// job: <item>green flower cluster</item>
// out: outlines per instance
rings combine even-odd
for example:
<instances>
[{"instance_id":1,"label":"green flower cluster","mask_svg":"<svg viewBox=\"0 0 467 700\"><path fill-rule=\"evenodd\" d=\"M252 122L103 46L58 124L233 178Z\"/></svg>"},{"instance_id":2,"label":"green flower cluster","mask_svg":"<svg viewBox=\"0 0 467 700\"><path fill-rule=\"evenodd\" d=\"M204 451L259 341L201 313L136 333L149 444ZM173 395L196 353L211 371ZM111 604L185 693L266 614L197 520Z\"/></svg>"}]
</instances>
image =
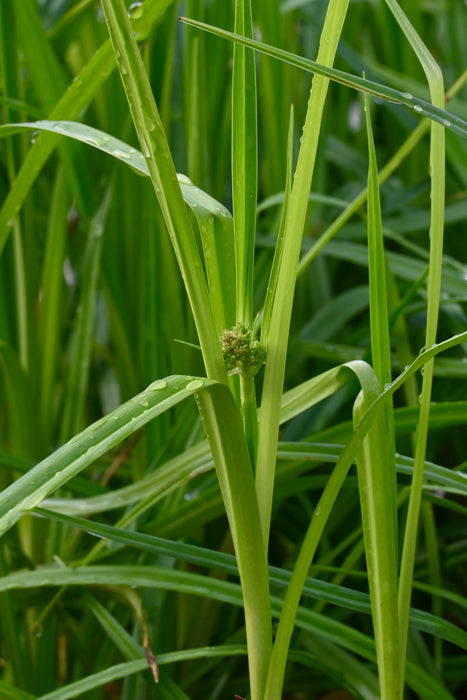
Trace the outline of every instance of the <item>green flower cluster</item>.
<instances>
[{"instance_id":1,"label":"green flower cluster","mask_svg":"<svg viewBox=\"0 0 467 700\"><path fill-rule=\"evenodd\" d=\"M266 353L262 343L254 337L254 332L246 326L238 322L232 329L223 331L221 338L221 347L225 364L227 371L230 375L240 373L252 377L258 372L264 362Z\"/></svg>"}]
</instances>

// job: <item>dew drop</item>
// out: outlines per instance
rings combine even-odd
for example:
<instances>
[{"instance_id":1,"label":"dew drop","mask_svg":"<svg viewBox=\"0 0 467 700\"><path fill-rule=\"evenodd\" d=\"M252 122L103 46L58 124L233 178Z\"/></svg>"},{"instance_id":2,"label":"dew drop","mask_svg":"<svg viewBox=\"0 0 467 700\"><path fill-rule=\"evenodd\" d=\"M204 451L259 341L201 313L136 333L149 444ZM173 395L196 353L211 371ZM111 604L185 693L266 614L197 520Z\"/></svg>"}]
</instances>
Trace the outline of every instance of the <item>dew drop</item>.
<instances>
[{"instance_id":1,"label":"dew drop","mask_svg":"<svg viewBox=\"0 0 467 700\"><path fill-rule=\"evenodd\" d=\"M145 115L144 118L145 125L149 132L156 130L156 126L153 120L150 115Z\"/></svg>"},{"instance_id":2,"label":"dew drop","mask_svg":"<svg viewBox=\"0 0 467 700\"><path fill-rule=\"evenodd\" d=\"M186 390L190 391L194 391L203 387L204 386L204 382L200 379L194 379L189 382L186 386Z\"/></svg>"},{"instance_id":3,"label":"dew drop","mask_svg":"<svg viewBox=\"0 0 467 700\"><path fill-rule=\"evenodd\" d=\"M401 94L407 99L413 100L411 99L413 99L413 95L412 94L408 92L405 92Z\"/></svg>"},{"instance_id":4,"label":"dew drop","mask_svg":"<svg viewBox=\"0 0 467 700\"><path fill-rule=\"evenodd\" d=\"M417 112L421 113L423 110L423 109L420 105L416 104L414 106L414 110Z\"/></svg>"},{"instance_id":5,"label":"dew drop","mask_svg":"<svg viewBox=\"0 0 467 700\"><path fill-rule=\"evenodd\" d=\"M167 388L167 383L165 380L161 379L154 382L149 385L148 390L155 391L159 391L164 389Z\"/></svg>"},{"instance_id":6,"label":"dew drop","mask_svg":"<svg viewBox=\"0 0 467 700\"><path fill-rule=\"evenodd\" d=\"M149 401L146 399L143 400L139 402L139 404L141 407L145 408L149 407Z\"/></svg>"},{"instance_id":7,"label":"dew drop","mask_svg":"<svg viewBox=\"0 0 467 700\"><path fill-rule=\"evenodd\" d=\"M451 122L447 119L443 119L442 122L442 123L445 127L450 128L452 126Z\"/></svg>"},{"instance_id":8,"label":"dew drop","mask_svg":"<svg viewBox=\"0 0 467 700\"><path fill-rule=\"evenodd\" d=\"M114 150L113 151L113 155L118 158L130 159L130 155L127 153L123 151L116 149Z\"/></svg>"},{"instance_id":9,"label":"dew drop","mask_svg":"<svg viewBox=\"0 0 467 700\"><path fill-rule=\"evenodd\" d=\"M100 145L97 140L93 137L89 136L85 136L84 138L85 142L89 144L97 147Z\"/></svg>"},{"instance_id":10,"label":"dew drop","mask_svg":"<svg viewBox=\"0 0 467 700\"><path fill-rule=\"evenodd\" d=\"M140 18L143 14L143 2L141 1L136 1L129 6L128 11L128 16L131 18L136 18L136 19Z\"/></svg>"}]
</instances>

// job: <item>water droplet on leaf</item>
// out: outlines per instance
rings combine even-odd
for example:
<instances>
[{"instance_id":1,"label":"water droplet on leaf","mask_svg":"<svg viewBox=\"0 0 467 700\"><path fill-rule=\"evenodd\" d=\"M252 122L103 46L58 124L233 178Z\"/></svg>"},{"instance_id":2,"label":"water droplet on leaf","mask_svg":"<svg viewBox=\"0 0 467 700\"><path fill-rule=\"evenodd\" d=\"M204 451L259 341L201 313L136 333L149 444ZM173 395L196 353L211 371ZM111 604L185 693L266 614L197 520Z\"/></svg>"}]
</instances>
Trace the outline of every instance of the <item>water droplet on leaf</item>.
<instances>
[{"instance_id":1,"label":"water droplet on leaf","mask_svg":"<svg viewBox=\"0 0 467 700\"><path fill-rule=\"evenodd\" d=\"M155 391L159 391L164 389L167 388L167 383L165 380L161 379L154 382L149 385L148 390Z\"/></svg>"},{"instance_id":2,"label":"water droplet on leaf","mask_svg":"<svg viewBox=\"0 0 467 700\"><path fill-rule=\"evenodd\" d=\"M116 150L113 150L113 155L118 158L130 159L130 155L127 153L118 149L114 149Z\"/></svg>"},{"instance_id":3,"label":"water droplet on leaf","mask_svg":"<svg viewBox=\"0 0 467 700\"><path fill-rule=\"evenodd\" d=\"M136 19L140 18L143 14L143 3L142 1L138 1L131 4L128 9L128 16L131 18Z\"/></svg>"},{"instance_id":4,"label":"water droplet on leaf","mask_svg":"<svg viewBox=\"0 0 467 700\"><path fill-rule=\"evenodd\" d=\"M200 379L194 379L189 382L186 386L186 390L190 391L194 391L203 387L204 386L204 382Z\"/></svg>"}]
</instances>

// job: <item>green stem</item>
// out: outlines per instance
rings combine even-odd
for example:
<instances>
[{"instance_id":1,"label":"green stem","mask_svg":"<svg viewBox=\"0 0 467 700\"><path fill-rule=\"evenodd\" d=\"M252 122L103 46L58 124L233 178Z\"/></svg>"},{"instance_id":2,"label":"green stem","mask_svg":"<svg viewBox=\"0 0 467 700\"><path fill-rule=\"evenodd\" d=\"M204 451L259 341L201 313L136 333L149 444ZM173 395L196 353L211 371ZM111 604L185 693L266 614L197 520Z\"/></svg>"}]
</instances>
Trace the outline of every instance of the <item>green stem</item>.
<instances>
[{"instance_id":1,"label":"green stem","mask_svg":"<svg viewBox=\"0 0 467 700\"><path fill-rule=\"evenodd\" d=\"M272 632L267 559L265 547L262 539L253 474L239 414L231 393L228 388L220 384L215 384L196 394L196 398L214 459L219 482L231 530L240 577L243 595L249 666L251 700L262 700L272 646Z\"/></svg>"},{"instance_id":2,"label":"green stem","mask_svg":"<svg viewBox=\"0 0 467 700\"><path fill-rule=\"evenodd\" d=\"M209 294L195 237L181 191L165 133L149 82L123 0L102 0L103 7L115 55L134 123L164 220L171 239L189 299L201 346L207 374L211 378L227 383L227 377L219 345L218 332L214 321Z\"/></svg>"},{"instance_id":3,"label":"green stem","mask_svg":"<svg viewBox=\"0 0 467 700\"><path fill-rule=\"evenodd\" d=\"M240 373L240 396L242 411L242 415L244 430L248 447L251 463L255 465L258 440L258 417L256 401L256 395L254 378L244 373Z\"/></svg>"}]
</instances>

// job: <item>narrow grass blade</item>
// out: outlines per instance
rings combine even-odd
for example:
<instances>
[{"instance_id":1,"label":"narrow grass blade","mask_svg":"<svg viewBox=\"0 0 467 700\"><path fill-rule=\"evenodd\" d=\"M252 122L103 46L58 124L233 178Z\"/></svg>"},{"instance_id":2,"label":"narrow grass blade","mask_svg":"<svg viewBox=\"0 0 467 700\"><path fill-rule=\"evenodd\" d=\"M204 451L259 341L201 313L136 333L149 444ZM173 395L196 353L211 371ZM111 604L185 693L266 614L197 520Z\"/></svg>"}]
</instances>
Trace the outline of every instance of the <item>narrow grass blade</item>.
<instances>
[{"instance_id":1,"label":"narrow grass blade","mask_svg":"<svg viewBox=\"0 0 467 700\"><path fill-rule=\"evenodd\" d=\"M170 236L184 281L198 333L208 377L227 383L227 378L208 292L191 223L181 193L170 151L159 114L123 0L103 0L103 7L118 66L134 122L166 226Z\"/></svg>"},{"instance_id":2,"label":"narrow grass blade","mask_svg":"<svg viewBox=\"0 0 467 700\"><path fill-rule=\"evenodd\" d=\"M235 556L202 547L132 531L81 518L76 518L42 508L36 508L34 513L77 528L98 537L141 550L164 555L208 569L214 569L230 575L239 575ZM350 610L371 614L370 598L366 593L317 579L307 577L302 593L303 598L325 601ZM467 649L467 633L455 625L434 615L412 608L411 613L410 624L415 628L456 644L461 648ZM268 566L270 585L282 589L286 589L290 580L291 572L274 566ZM467 610L467 601L463 598L432 587L427 587L432 591L451 601L463 610ZM333 458L336 462L339 455L335 453Z\"/></svg>"},{"instance_id":3,"label":"narrow grass blade","mask_svg":"<svg viewBox=\"0 0 467 700\"><path fill-rule=\"evenodd\" d=\"M258 69L261 77L258 83L259 122L261 137L261 143L266 147L262 149L260 165L261 179L265 184L265 192L279 192L283 186L283 178L286 167L286 155L283 146L286 137L288 112L291 88L286 69L283 63L272 61L265 57L260 59ZM282 4L262 1L254 3L255 15L255 23L258 27L263 40L275 46L283 46L286 35L289 39L296 34L287 20Z\"/></svg>"},{"instance_id":4,"label":"narrow grass blade","mask_svg":"<svg viewBox=\"0 0 467 700\"><path fill-rule=\"evenodd\" d=\"M372 607L374 635L377 652L381 700L397 700L402 697L401 680L402 673L400 656L397 599L397 563L395 525L395 507L392 485L395 475L393 446L390 439L390 430L386 424L385 417L388 411L383 411L369 431L357 453L357 462L359 489L368 577ZM380 392L379 383L375 376L373 391L366 394L362 391L354 406L354 426L358 426L361 419Z\"/></svg>"},{"instance_id":5,"label":"narrow grass blade","mask_svg":"<svg viewBox=\"0 0 467 700\"><path fill-rule=\"evenodd\" d=\"M41 379L39 412L41 429L44 435L44 444L49 446L52 435L50 435L51 427L55 425L54 404L50 397L54 395L53 388L57 378L57 372L60 354L60 341L63 331L61 320L63 311L64 283L62 271L66 252L67 216L70 204L69 191L62 168L57 174L54 186L45 247L45 252L41 284L42 292L41 317L39 329L39 337L41 360L40 380Z\"/></svg>"},{"instance_id":6,"label":"narrow grass blade","mask_svg":"<svg viewBox=\"0 0 467 700\"><path fill-rule=\"evenodd\" d=\"M232 186L235 239L235 250L237 269L237 309L236 320L251 328L253 320L253 275L256 217L258 151L257 146L256 83L254 51L235 43L233 63L232 134ZM251 38L253 35L251 5L250 0L235 0L235 32Z\"/></svg>"},{"instance_id":7,"label":"narrow grass blade","mask_svg":"<svg viewBox=\"0 0 467 700\"><path fill-rule=\"evenodd\" d=\"M261 405L256 472L256 486L264 541L268 543L272 504L277 437L280 415L280 407L287 351L287 338L290 325L297 266L299 257L319 137L320 128L329 79L319 76L314 76L297 164L289 202L281 262L272 312L269 334L265 339L266 351L266 360ZM321 38L318 59L328 65L333 63L348 4L347 0L336 0L329 3Z\"/></svg>"},{"instance_id":8,"label":"narrow grass blade","mask_svg":"<svg viewBox=\"0 0 467 700\"><path fill-rule=\"evenodd\" d=\"M370 304L370 319L372 363L376 375L381 387L392 380L391 365L388 308L386 281L386 262L384 249L380 199L378 185L378 175L375 150L372 131L369 99L365 95L365 107L369 153L368 200L368 221L367 225L368 245L368 257Z\"/></svg>"},{"instance_id":9,"label":"narrow grass blade","mask_svg":"<svg viewBox=\"0 0 467 700\"><path fill-rule=\"evenodd\" d=\"M204 132L205 124L203 119L204 115L204 102L206 98L203 70L205 63L204 44L199 36L190 37L190 42L187 36L186 51L191 53L186 63L186 70L189 70L189 77L186 81L188 86L186 117L187 139L187 161L188 175L197 185L202 187L206 179L206 141L206 136Z\"/></svg>"},{"instance_id":10,"label":"narrow grass blade","mask_svg":"<svg viewBox=\"0 0 467 700\"><path fill-rule=\"evenodd\" d=\"M284 61L302 69L324 76L339 83L389 102L401 104L413 110L421 116L425 116L451 130L460 136L467 137L467 122L456 115L444 109L412 95L366 79L358 77L296 55L288 52L216 27L184 17L180 18L186 23L243 45Z\"/></svg>"},{"instance_id":11,"label":"narrow grass blade","mask_svg":"<svg viewBox=\"0 0 467 700\"><path fill-rule=\"evenodd\" d=\"M284 235L292 183L293 169L293 153L294 115L293 104L290 111L290 116L287 147L287 161L286 178L282 211L274 254L273 262L266 292L263 315L261 326L261 338L263 343L268 338L270 329L272 308L277 291L278 274L280 269L284 243Z\"/></svg>"},{"instance_id":12,"label":"narrow grass blade","mask_svg":"<svg viewBox=\"0 0 467 700\"><path fill-rule=\"evenodd\" d=\"M145 425L148 421L191 395L203 385L210 385L209 380L192 380L192 378L175 375L152 383L148 388L114 411L90 426L36 466L6 489L0 494L0 533L4 532L20 519L23 514L38 505L46 496L69 480L100 456Z\"/></svg>"},{"instance_id":13,"label":"narrow grass blade","mask_svg":"<svg viewBox=\"0 0 467 700\"><path fill-rule=\"evenodd\" d=\"M419 422L417 432L413 478L411 487L402 554L399 585L400 644L401 663L404 664L407 646L408 622L417 536L422 494L424 465L426 452L434 364L432 360L425 365L423 375ZM441 276L443 249L445 193L445 135L443 127L438 123L431 123L430 163L431 191L430 256L427 293L427 315L425 337L426 348L431 347L436 341L440 300ZM395 0L387 0L388 5L415 52L423 68L429 85L431 98L435 107L441 108L444 104L444 83L441 70L428 49L424 44ZM401 682L403 687L403 676Z\"/></svg>"},{"instance_id":14,"label":"narrow grass blade","mask_svg":"<svg viewBox=\"0 0 467 700\"><path fill-rule=\"evenodd\" d=\"M162 567L134 565L113 565L78 567L74 568L54 565L40 568L34 571L16 572L0 579L0 590L28 589L43 586L82 585L134 585L145 588L154 588L178 591L222 601L231 605L242 606L242 597L239 585L231 582L210 578L190 572L169 569ZM375 649L371 638L354 629L350 626L316 613L309 609L300 608L297 615L297 623L298 627L339 645L371 661L375 661ZM439 683L415 664L409 662L407 670L408 684L416 690L421 698L429 700L453 700L453 696ZM157 655L158 666L163 666L169 660L183 659L191 650L176 652L177 656ZM279 618L284 603L278 597L272 597L272 615ZM145 669L148 663L144 659Z\"/></svg>"},{"instance_id":15,"label":"narrow grass blade","mask_svg":"<svg viewBox=\"0 0 467 700\"><path fill-rule=\"evenodd\" d=\"M77 697L86 692L109 684L113 681L118 680L148 669L147 659L139 659L115 665L81 680L68 685L58 690L36 698L36 700L68 700L72 697ZM158 656L158 663L162 666L174 663L190 660L196 661L208 658L218 658L245 655L246 651L245 647L240 645L225 645L214 647L206 647L181 651L165 653ZM188 700L188 696L167 675L161 678L158 690L162 697L172 700ZM12 700L30 700L31 696L27 695L24 699L19 695L17 699L12 696Z\"/></svg>"},{"instance_id":16,"label":"narrow grass blade","mask_svg":"<svg viewBox=\"0 0 467 700\"><path fill-rule=\"evenodd\" d=\"M235 266L232 254L234 247L233 219L229 211L206 193L193 185L190 180L182 175L178 175L184 200L191 210L196 219L200 234L204 258L205 269L216 326L219 338L224 328L231 328L235 322L235 293L236 283Z\"/></svg>"},{"instance_id":17,"label":"narrow grass blade","mask_svg":"<svg viewBox=\"0 0 467 700\"><path fill-rule=\"evenodd\" d=\"M387 402L383 412L366 438L357 456L358 477L369 585L372 604L374 630L378 659L381 700L397 700L401 695L401 674L399 650L399 631L397 601L397 494L393 413L391 403ZM369 155L368 196L368 258L370 301L370 322L372 359L375 372L375 399L379 392L379 388L391 381L391 362L385 260L376 157L373 139L369 101L365 94L365 106ZM358 425L362 415L369 406L368 399L362 392L354 407L354 424Z\"/></svg>"},{"instance_id":18,"label":"narrow grass blade","mask_svg":"<svg viewBox=\"0 0 467 700\"><path fill-rule=\"evenodd\" d=\"M323 248L336 234L365 201L367 196L367 190L365 189L350 202L340 216L324 231L316 242L303 256L299 265L298 274L300 275ZM406 140L394 155L380 171L378 181L380 185L387 180L390 176L399 166L416 145L428 131L431 123L429 119L424 118L412 133L408 136ZM467 80L467 71L465 71L447 93L446 98L447 103L461 89Z\"/></svg>"},{"instance_id":19,"label":"narrow grass blade","mask_svg":"<svg viewBox=\"0 0 467 700\"><path fill-rule=\"evenodd\" d=\"M84 254L82 274L82 296L77 312L77 319L71 343L70 362L61 429L61 442L64 442L79 431L83 426L84 408L88 384L93 335L96 318L96 311L100 268L105 225L112 194L110 189L108 189L99 208L90 223L89 235Z\"/></svg>"}]
</instances>

